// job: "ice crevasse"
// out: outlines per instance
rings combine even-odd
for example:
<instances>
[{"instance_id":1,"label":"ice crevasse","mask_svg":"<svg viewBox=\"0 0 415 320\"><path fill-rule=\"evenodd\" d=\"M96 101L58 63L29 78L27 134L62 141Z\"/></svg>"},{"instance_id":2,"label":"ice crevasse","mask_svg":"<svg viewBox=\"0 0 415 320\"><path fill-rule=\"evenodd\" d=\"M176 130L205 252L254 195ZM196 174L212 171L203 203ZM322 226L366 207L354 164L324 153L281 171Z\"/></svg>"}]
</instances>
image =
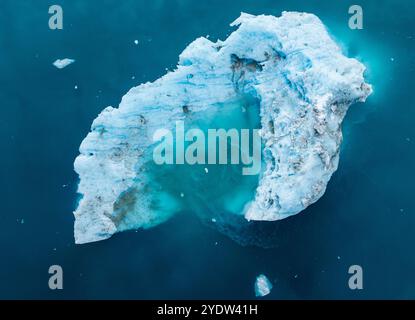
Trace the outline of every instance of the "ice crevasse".
<instances>
[{"instance_id":1,"label":"ice crevasse","mask_svg":"<svg viewBox=\"0 0 415 320\"><path fill-rule=\"evenodd\" d=\"M194 204L198 211L205 211L212 215L221 210L222 220L233 214L242 216L249 221L276 221L297 214L321 198L333 173L337 170L342 137L341 126L347 110L353 103L365 101L373 89L364 80L365 66L357 60L344 56L340 48L330 36L322 22L313 14L284 11L280 17L262 15L256 16L243 13L232 25L237 29L225 40L213 42L203 37L196 39L180 55L177 68L154 82L143 84L131 89L123 98L118 108L108 107L94 120L91 131L82 143L74 167L80 178L78 191L81 196L75 215L74 235L77 244L107 239L117 232L130 229L149 228L164 222L177 212ZM212 190L216 173L210 169L202 172L200 177L190 177L197 169L186 167L173 171L185 180L186 185L195 183L186 193L174 188L177 183L171 181L173 173L153 166L152 151L154 147L153 134L160 128L174 129L175 121L183 121L189 125L206 126L228 122L230 127L239 116L242 122L259 126L262 143L263 166L259 176L246 182L247 188L224 188L214 199L222 199L210 207L197 207L196 202L210 202L208 191L188 197L190 191L200 189ZM229 186L238 185L231 174L218 172ZM226 197L227 189L231 193L237 204L230 205ZM184 178L188 169L190 178Z\"/></svg>"}]
</instances>

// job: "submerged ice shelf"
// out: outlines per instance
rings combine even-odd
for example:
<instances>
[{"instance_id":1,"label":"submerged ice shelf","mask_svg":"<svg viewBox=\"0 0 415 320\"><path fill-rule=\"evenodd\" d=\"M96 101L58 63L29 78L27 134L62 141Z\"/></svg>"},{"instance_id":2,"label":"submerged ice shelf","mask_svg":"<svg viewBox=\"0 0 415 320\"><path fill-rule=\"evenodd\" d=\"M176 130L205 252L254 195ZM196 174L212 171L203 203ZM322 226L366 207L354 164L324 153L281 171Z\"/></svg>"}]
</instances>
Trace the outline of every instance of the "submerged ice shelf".
<instances>
[{"instance_id":1,"label":"submerged ice shelf","mask_svg":"<svg viewBox=\"0 0 415 320\"><path fill-rule=\"evenodd\" d=\"M310 13L284 12L281 17L243 14L231 25L238 28L224 41L212 42L205 38L198 38L186 48L180 56L177 69L154 82L143 84L130 90L123 98L119 108L108 107L93 122L91 131L82 143L74 167L80 178L78 191L82 196L75 214L75 243L84 243L107 239L117 232L130 229L149 228L164 222L177 212L191 209L207 220L212 221L219 230L226 232L226 226L238 223L234 216L243 216L250 221L276 221L297 214L319 199L324 194L328 182L338 166L340 145L342 140L341 125L348 108L353 103L365 100L371 94L371 86L365 83L364 76L365 67L358 61L344 56L319 19ZM258 177L244 177L230 166L183 166L166 167L154 165L152 154L155 145L152 139L154 133L162 127L174 131L175 121L183 121L190 127L207 128L259 128L262 142L262 171Z\"/></svg>"}]
</instances>

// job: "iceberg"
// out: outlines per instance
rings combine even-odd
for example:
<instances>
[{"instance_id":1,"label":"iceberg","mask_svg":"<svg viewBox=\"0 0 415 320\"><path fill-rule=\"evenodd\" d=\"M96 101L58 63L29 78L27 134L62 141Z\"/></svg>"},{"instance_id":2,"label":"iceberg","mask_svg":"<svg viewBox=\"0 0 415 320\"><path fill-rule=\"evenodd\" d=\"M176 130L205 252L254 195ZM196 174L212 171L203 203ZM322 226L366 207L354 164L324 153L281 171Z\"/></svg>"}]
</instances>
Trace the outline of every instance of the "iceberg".
<instances>
[{"instance_id":1,"label":"iceberg","mask_svg":"<svg viewBox=\"0 0 415 320\"><path fill-rule=\"evenodd\" d=\"M108 107L94 120L90 132L80 146L80 154L74 162L74 167L80 178L78 192L81 196L75 215L74 235L76 243L80 244L107 239L117 232L134 229L147 229L163 223L179 212L192 210L210 225L225 233L233 232L250 221L277 221L299 213L321 198L333 173L337 170L342 139L341 125L349 107L356 102L364 102L373 90L364 80L365 66L357 60L346 57L330 36L322 22L313 14L284 11L280 17L262 15L256 16L244 13L230 25L236 29L226 40L213 42L203 37L196 39L181 53L177 68L152 83L146 83L131 89L123 98L118 108ZM155 166L151 153L156 146L152 138L160 128L174 131L177 121L182 121L190 128L196 127L206 131L210 128L258 128L262 143L262 165L260 175L244 177L230 166L193 166L189 165Z\"/></svg>"},{"instance_id":2,"label":"iceberg","mask_svg":"<svg viewBox=\"0 0 415 320\"><path fill-rule=\"evenodd\" d=\"M255 283L255 293L256 297L262 297L266 296L270 294L273 287L272 283L270 281L265 275L262 274L258 276Z\"/></svg>"}]
</instances>

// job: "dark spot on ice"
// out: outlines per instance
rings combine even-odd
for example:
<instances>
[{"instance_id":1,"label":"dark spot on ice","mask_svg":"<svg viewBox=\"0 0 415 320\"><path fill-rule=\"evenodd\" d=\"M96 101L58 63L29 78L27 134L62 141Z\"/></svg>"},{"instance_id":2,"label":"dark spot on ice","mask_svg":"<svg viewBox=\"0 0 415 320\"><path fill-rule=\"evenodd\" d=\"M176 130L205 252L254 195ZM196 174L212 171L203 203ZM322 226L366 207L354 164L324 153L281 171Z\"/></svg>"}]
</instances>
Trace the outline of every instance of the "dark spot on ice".
<instances>
[{"instance_id":1,"label":"dark spot on ice","mask_svg":"<svg viewBox=\"0 0 415 320\"><path fill-rule=\"evenodd\" d=\"M188 114L190 111L189 107L186 105L185 105L181 108L183 109L183 113Z\"/></svg>"}]
</instances>

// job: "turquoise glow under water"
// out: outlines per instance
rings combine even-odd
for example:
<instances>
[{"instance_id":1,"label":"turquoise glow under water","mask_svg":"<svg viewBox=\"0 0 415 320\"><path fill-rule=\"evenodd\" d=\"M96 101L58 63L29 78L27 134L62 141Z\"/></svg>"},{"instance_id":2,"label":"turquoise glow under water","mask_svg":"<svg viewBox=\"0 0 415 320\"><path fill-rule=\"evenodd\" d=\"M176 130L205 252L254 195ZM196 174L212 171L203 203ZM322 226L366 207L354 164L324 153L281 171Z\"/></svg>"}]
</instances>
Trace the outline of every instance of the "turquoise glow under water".
<instances>
[{"instance_id":1,"label":"turquoise glow under water","mask_svg":"<svg viewBox=\"0 0 415 320\"><path fill-rule=\"evenodd\" d=\"M184 147L181 156L184 160L182 164L177 164L178 152L177 130L171 131L171 138L162 140L154 145L145 156L149 160L143 167L137 168L141 173L134 186L121 195L116 205L117 209L112 218L120 230L133 229L135 225L140 226L144 215L150 217L144 228L150 228L178 213L185 211L200 216L202 220L221 223L215 220L228 215L235 215L243 217L245 208L254 198L260 175L260 170L255 174L244 174L243 168L251 168L253 164L243 164L241 153L246 152L252 158L253 150L254 129L260 129L259 102L251 97L247 96L236 98L235 100L217 104L207 112L195 114L189 109L183 122L177 125L183 126L183 134L188 134L192 130L198 130L203 136L199 136L192 141L182 141ZM217 137L213 143L209 140L209 130L221 130L227 131L236 130L238 140L226 139L227 148L222 148ZM165 164L158 164L153 160L155 151L162 143L167 149L171 145L173 163ZM202 163L191 164L187 159L187 153L190 146L194 144L201 141L204 146L203 150L192 153L196 158L199 153L204 156ZM246 149L242 146L241 130L249 130L249 143ZM215 163L209 164L209 152L216 152ZM226 163L220 164L219 159L221 151L226 155ZM234 154L238 154L238 164L231 163L236 159ZM260 143L257 153L262 154L262 147ZM166 153L163 146L162 157L166 159ZM261 165L260 156L256 161ZM148 207L144 203L149 203Z\"/></svg>"},{"instance_id":2,"label":"turquoise glow under water","mask_svg":"<svg viewBox=\"0 0 415 320\"><path fill-rule=\"evenodd\" d=\"M350 30L347 24L350 1L263 0L251 1L212 0L208 1L174 0L143 1L139 0L60 0L64 13L64 31L50 31L47 25L49 0L1 0L0 5L0 96L3 106L0 118L1 151L0 164L0 187L2 203L0 218L0 298L254 298L254 281L259 274L265 274L275 285L268 299L363 298L415 298L414 213L413 189L415 156L413 73L415 66L414 2L360 0L364 10L364 30ZM344 125L344 136L339 169L333 178L324 197L302 214L278 223L243 226L236 234L260 235L265 232L276 246L271 249L242 246L200 222L188 208L174 218L154 229L119 234L108 241L81 246L74 245L72 212L76 206L77 177L72 168L80 143L87 133L94 118L107 105L117 106L122 96L133 86L156 79L175 66L179 55L186 45L201 35L224 39L231 29L228 25L242 12L279 15L282 10L306 11L318 15L350 56L359 58L368 68L368 82L374 85L375 92L365 104L351 107ZM364 291L350 291L347 285L349 265L360 264L364 270ZM54 264L62 265L64 272L64 290L59 292L48 290L48 267ZM56 58L75 58L77 63L59 71L51 65ZM173 186L174 193L183 187ZM190 201L186 194L182 201Z\"/></svg>"}]
</instances>

